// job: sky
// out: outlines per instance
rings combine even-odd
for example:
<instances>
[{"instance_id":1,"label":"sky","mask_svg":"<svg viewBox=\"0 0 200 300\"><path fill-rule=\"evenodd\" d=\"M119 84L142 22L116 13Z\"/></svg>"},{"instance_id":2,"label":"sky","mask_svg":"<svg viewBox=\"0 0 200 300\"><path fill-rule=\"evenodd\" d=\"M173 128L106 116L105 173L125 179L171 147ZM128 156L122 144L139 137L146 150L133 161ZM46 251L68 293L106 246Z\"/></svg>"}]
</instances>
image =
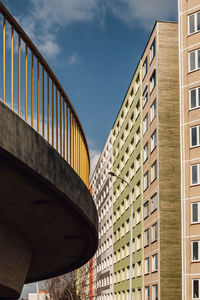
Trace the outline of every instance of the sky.
<instances>
[{"instance_id":1,"label":"sky","mask_svg":"<svg viewBox=\"0 0 200 300\"><path fill-rule=\"evenodd\" d=\"M19 23L34 43L52 69L66 92L80 119L88 142L91 160L91 169L93 170L117 115L136 67L145 47L154 24L156 20L164 20L177 21L177 0L61 0L2 0L2 2Z\"/></svg>"}]
</instances>

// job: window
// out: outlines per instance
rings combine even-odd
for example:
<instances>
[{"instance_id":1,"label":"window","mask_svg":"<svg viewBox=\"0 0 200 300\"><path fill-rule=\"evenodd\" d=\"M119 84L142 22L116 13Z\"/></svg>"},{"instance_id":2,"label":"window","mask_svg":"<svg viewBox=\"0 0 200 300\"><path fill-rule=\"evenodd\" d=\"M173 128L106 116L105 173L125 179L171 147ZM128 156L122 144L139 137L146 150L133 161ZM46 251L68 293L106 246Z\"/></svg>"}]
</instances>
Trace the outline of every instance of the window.
<instances>
[{"instance_id":1,"label":"window","mask_svg":"<svg viewBox=\"0 0 200 300\"><path fill-rule=\"evenodd\" d=\"M139 127L136 132L136 146L139 142L140 140L140 127Z\"/></svg>"},{"instance_id":2,"label":"window","mask_svg":"<svg viewBox=\"0 0 200 300\"><path fill-rule=\"evenodd\" d=\"M144 62L143 65L143 79L148 71L148 58L146 57Z\"/></svg>"},{"instance_id":3,"label":"window","mask_svg":"<svg viewBox=\"0 0 200 300\"><path fill-rule=\"evenodd\" d=\"M135 239L133 239L132 242L132 253L136 252L135 251Z\"/></svg>"},{"instance_id":4,"label":"window","mask_svg":"<svg viewBox=\"0 0 200 300\"><path fill-rule=\"evenodd\" d=\"M129 230L129 219L127 219L126 222L126 234Z\"/></svg>"},{"instance_id":5,"label":"window","mask_svg":"<svg viewBox=\"0 0 200 300\"><path fill-rule=\"evenodd\" d=\"M199 299L200 297L200 283L199 285L200 279L195 279L193 280L192 281L192 288L193 292L192 293L192 298L195 299Z\"/></svg>"},{"instance_id":6,"label":"window","mask_svg":"<svg viewBox=\"0 0 200 300\"><path fill-rule=\"evenodd\" d=\"M143 93L143 108L145 105L148 101L148 85L146 85L146 86Z\"/></svg>"},{"instance_id":7,"label":"window","mask_svg":"<svg viewBox=\"0 0 200 300\"><path fill-rule=\"evenodd\" d=\"M192 203L191 206L191 222L194 223L199 223L200 221L200 202L194 202L196 203Z\"/></svg>"},{"instance_id":8,"label":"window","mask_svg":"<svg viewBox=\"0 0 200 300\"><path fill-rule=\"evenodd\" d=\"M135 264L133 264L132 267L132 277L135 278Z\"/></svg>"},{"instance_id":9,"label":"window","mask_svg":"<svg viewBox=\"0 0 200 300\"><path fill-rule=\"evenodd\" d=\"M156 254L152 256L152 272L154 272L158 270L158 254Z\"/></svg>"},{"instance_id":10,"label":"window","mask_svg":"<svg viewBox=\"0 0 200 300\"><path fill-rule=\"evenodd\" d=\"M144 264L145 262L145 272L144 270L145 274L148 274L150 269L150 262L149 258L150 257L146 258Z\"/></svg>"},{"instance_id":11,"label":"window","mask_svg":"<svg viewBox=\"0 0 200 300\"><path fill-rule=\"evenodd\" d=\"M156 145L156 141L157 143L156 138L156 129L153 134L151 136L151 152L155 149Z\"/></svg>"},{"instance_id":12,"label":"window","mask_svg":"<svg viewBox=\"0 0 200 300\"><path fill-rule=\"evenodd\" d=\"M145 145L143 151L144 149L143 154L144 155L143 159L144 163L147 159L148 157L148 141Z\"/></svg>"},{"instance_id":13,"label":"window","mask_svg":"<svg viewBox=\"0 0 200 300\"><path fill-rule=\"evenodd\" d=\"M131 165L131 178L134 177L135 174L134 163Z\"/></svg>"},{"instance_id":14,"label":"window","mask_svg":"<svg viewBox=\"0 0 200 300\"><path fill-rule=\"evenodd\" d=\"M153 285L152 288L152 300L158 300L158 285Z\"/></svg>"},{"instance_id":15,"label":"window","mask_svg":"<svg viewBox=\"0 0 200 300\"><path fill-rule=\"evenodd\" d=\"M200 68L200 49L198 49L189 53L189 72L197 70Z\"/></svg>"},{"instance_id":16,"label":"window","mask_svg":"<svg viewBox=\"0 0 200 300\"><path fill-rule=\"evenodd\" d=\"M150 78L150 93L151 93L156 85L156 71L155 68Z\"/></svg>"},{"instance_id":17,"label":"window","mask_svg":"<svg viewBox=\"0 0 200 300\"><path fill-rule=\"evenodd\" d=\"M149 184L149 172L147 171L144 176L144 190L146 190L148 188Z\"/></svg>"},{"instance_id":18,"label":"window","mask_svg":"<svg viewBox=\"0 0 200 300\"><path fill-rule=\"evenodd\" d=\"M138 90L140 85L140 78L139 73L136 79L136 94Z\"/></svg>"},{"instance_id":19,"label":"window","mask_svg":"<svg viewBox=\"0 0 200 300\"><path fill-rule=\"evenodd\" d=\"M157 193L155 193L151 198L151 212L155 211L157 208Z\"/></svg>"},{"instance_id":20,"label":"window","mask_svg":"<svg viewBox=\"0 0 200 300\"><path fill-rule=\"evenodd\" d=\"M137 277L141 276L141 262L138 262L137 265Z\"/></svg>"},{"instance_id":21,"label":"window","mask_svg":"<svg viewBox=\"0 0 200 300\"><path fill-rule=\"evenodd\" d=\"M141 192L141 188L140 181L139 181L136 186L136 198L139 197L139 196Z\"/></svg>"},{"instance_id":22,"label":"window","mask_svg":"<svg viewBox=\"0 0 200 300\"><path fill-rule=\"evenodd\" d=\"M200 107L200 87L196 87L198 88L191 89L189 92L189 93L190 109L194 109L195 108Z\"/></svg>"},{"instance_id":23,"label":"window","mask_svg":"<svg viewBox=\"0 0 200 300\"><path fill-rule=\"evenodd\" d=\"M191 185L199 184L200 182L200 164L194 164L196 165L192 165L191 168Z\"/></svg>"},{"instance_id":24,"label":"window","mask_svg":"<svg viewBox=\"0 0 200 300\"><path fill-rule=\"evenodd\" d=\"M151 106L150 111L151 116L151 120L150 121L152 122L156 115L156 98Z\"/></svg>"},{"instance_id":25,"label":"window","mask_svg":"<svg viewBox=\"0 0 200 300\"><path fill-rule=\"evenodd\" d=\"M139 170L140 166L140 154L138 154L138 156L136 158L136 172Z\"/></svg>"},{"instance_id":26,"label":"window","mask_svg":"<svg viewBox=\"0 0 200 300\"><path fill-rule=\"evenodd\" d=\"M132 113L130 119L130 130L133 126L134 122L134 113Z\"/></svg>"},{"instance_id":27,"label":"window","mask_svg":"<svg viewBox=\"0 0 200 300\"><path fill-rule=\"evenodd\" d=\"M143 134L145 134L148 129L148 113L147 113L143 121Z\"/></svg>"},{"instance_id":28,"label":"window","mask_svg":"<svg viewBox=\"0 0 200 300\"><path fill-rule=\"evenodd\" d=\"M137 210L137 222L136 220L137 224L141 221L141 210L139 207Z\"/></svg>"},{"instance_id":29,"label":"window","mask_svg":"<svg viewBox=\"0 0 200 300\"><path fill-rule=\"evenodd\" d=\"M200 125L192 127L190 129L190 143L191 147L198 146L200 145Z\"/></svg>"},{"instance_id":30,"label":"window","mask_svg":"<svg viewBox=\"0 0 200 300\"><path fill-rule=\"evenodd\" d=\"M142 297L141 288L138 288L137 291L137 300L142 300Z\"/></svg>"},{"instance_id":31,"label":"window","mask_svg":"<svg viewBox=\"0 0 200 300\"><path fill-rule=\"evenodd\" d=\"M144 245L145 247L149 245L149 229L147 229L144 233Z\"/></svg>"},{"instance_id":32,"label":"window","mask_svg":"<svg viewBox=\"0 0 200 300\"><path fill-rule=\"evenodd\" d=\"M141 249L141 235L138 235L137 238L137 251Z\"/></svg>"},{"instance_id":33,"label":"window","mask_svg":"<svg viewBox=\"0 0 200 300\"><path fill-rule=\"evenodd\" d=\"M158 228L157 223L156 223L152 225L152 242L156 241L157 240L158 232Z\"/></svg>"},{"instance_id":34,"label":"window","mask_svg":"<svg viewBox=\"0 0 200 300\"><path fill-rule=\"evenodd\" d=\"M149 215L149 201L146 201L144 204L144 219L148 217Z\"/></svg>"},{"instance_id":35,"label":"window","mask_svg":"<svg viewBox=\"0 0 200 300\"><path fill-rule=\"evenodd\" d=\"M151 167L151 182L153 182L157 177L157 161L155 161Z\"/></svg>"},{"instance_id":36,"label":"window","mask_svg":"<svg viewBox=\"0 0 200 300\"><path fill-rule=\"evenodd\" d=\"M150 300L150 288L151 287L147 286L145 288L145 300Z\"/></svg>"},{"instance_id":37,"label":"window","mask_svg":"<svg viewBox=\"0 0 200 300\"><path fill-rule=\"evenodd\" d=\"M200 12L196 12L195 14L189 15L188 20L189 21L188 32L190 34L192 34L196 32L200 31Z\"/></svg>"},{"instance_id":38,"label":"window","mask_svg":"<svg viewBox=\"0 0 200 300\"><path fill-rule=\"evenodd\" d=\"M191 254L192 252L192 258L191 256L192 261L200 261L200 241L193 241L192 244L192 249Z\"/></svg>"},{"instance_id":39,"label":"window","mask_svg":"<svg viewBox=\"0 0 200 300\"><path fill-rule=\"evenodd\" d=\"M150 63L152 61L155 55L156 51L156 47L155 38L151 45L150 50Z\"/></svg>"},{"instance_id":40,"label":"window","mask_svg":"<svg viewBox=\"0 0 200 300\"><path fill-rule=\"evenodd\" d=\"M140 111L140 102L138 101L136 105L136 120L139 115Z\"/></svg>"}]
</instances>

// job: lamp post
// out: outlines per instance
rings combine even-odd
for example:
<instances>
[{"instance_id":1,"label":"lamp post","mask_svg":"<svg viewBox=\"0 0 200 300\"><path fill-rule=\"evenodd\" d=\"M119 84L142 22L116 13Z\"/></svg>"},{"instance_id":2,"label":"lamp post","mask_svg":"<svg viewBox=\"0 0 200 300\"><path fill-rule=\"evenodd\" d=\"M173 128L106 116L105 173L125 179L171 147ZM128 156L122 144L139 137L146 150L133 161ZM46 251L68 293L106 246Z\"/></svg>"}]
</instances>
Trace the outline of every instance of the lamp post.
<instances>
[{"instance_id":1,"label":"lamp post","mask_svg":"<svg viewBox=\"0 0 200 300\"><path fill-rule=\"evenodd\" d=\"M132 233L133 223L133 193L130 186L130 183L121 177L117 175L116 174L115 172L111 171L109 171L108 174L121 180L121 181L126 183L129 189L131 196L131 220L130 239L130 270L129 287L129 300L133 299L132 298L132 242L133 236L132 238L133 232Z\"/></svg>"}]
</instances>

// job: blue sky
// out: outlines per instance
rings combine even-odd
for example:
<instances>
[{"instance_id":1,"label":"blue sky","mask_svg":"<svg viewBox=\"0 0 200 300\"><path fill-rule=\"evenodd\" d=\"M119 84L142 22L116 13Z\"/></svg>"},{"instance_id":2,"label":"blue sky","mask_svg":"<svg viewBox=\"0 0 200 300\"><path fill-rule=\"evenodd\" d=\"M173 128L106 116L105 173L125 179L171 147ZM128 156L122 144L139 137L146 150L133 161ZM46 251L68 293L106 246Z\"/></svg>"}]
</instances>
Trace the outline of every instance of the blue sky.
<instances>
[{"instance_id":1,"label":"blue sky","mask_svg":"<svg viewBox=\"0 0 200 300\"><path fill-rule=\"evenodd\" d=\"M153 26L156 20L166 20L177 21L177 0L61 0L2 0L3 3L17 20L38 48L52 69L64 88L77 112L84 129L88 141L93 167L97 160L118 112L135 69L140 58Z\"/></svg>"}]
</instances>

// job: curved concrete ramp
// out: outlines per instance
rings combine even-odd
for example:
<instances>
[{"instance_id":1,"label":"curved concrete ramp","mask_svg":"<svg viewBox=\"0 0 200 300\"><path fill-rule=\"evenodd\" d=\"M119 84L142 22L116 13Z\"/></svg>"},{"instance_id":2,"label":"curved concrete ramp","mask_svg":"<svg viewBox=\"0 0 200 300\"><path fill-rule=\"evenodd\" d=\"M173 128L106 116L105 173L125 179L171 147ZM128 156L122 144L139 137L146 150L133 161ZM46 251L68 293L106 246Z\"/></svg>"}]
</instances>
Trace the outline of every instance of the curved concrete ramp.
<instances>
[{"instance_id":1,"label":"curved concrete ramp","mask_svg":"<svg viewBox=\"0 0 200 300\"><path fill-rule=\"evenodd\" d=\"M20 294L23 284L44 279L65 273L81 266L91 258L97 249L98 239L98 220L96 208L92 198L87 188L80 178L61 156L33 129L4 104L0 101L0 228L0 256L3 263L5 272L0 272L0 297L17 298Z\"/></svg>"}]
</instances>

